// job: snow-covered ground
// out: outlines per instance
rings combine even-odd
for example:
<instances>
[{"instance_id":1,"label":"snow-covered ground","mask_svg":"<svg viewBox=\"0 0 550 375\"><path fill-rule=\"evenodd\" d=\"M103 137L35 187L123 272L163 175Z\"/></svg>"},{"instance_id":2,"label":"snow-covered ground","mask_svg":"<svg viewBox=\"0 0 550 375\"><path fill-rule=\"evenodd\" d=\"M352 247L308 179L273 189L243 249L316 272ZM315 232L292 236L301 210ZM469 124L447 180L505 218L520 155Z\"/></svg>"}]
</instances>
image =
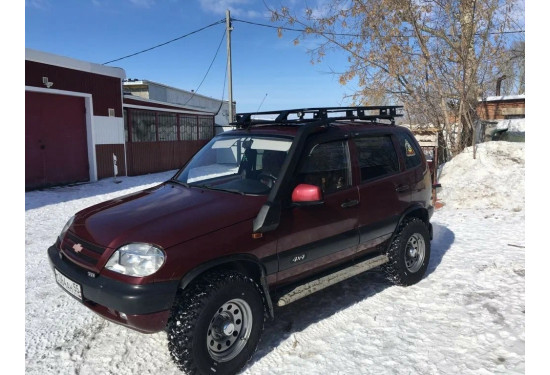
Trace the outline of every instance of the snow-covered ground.
<instances>
[{"instance_id":1,"label":"snow-covered ground","mask_svg":"<svg viewBox=\"0 0 550 375\"><path fill-rule=\"evenodd\" d=\"M368 272L277 310L275 320L267 323L258 349L243 374L519 374L525 372L525 271L524 144L493 142L481 146L474 162L470 149L444 166L440 180L443 186L445 206L432 216L433 229L432 256L427 274L418 284L407 288L392 286L378 272ZM96 183L25 193L25 372L31 374L182 374L170 360L165 333L144 335L105 321L70 297L56 284L46 256L46 249L53 243L65 222L74 212L95 203L154 185L170 177L174 172L120 178L123 183L115 184L111 178Z\"/></svg>"}]
</instances>

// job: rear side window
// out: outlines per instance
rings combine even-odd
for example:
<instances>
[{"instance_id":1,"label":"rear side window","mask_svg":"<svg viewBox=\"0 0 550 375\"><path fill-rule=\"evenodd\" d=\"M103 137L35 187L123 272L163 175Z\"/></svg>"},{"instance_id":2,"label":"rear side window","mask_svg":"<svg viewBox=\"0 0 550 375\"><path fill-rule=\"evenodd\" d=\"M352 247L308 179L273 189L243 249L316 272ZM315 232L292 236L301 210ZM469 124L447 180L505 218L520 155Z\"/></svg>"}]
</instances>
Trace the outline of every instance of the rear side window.
<instances>
[{"instance_id":1,"label":"rear side window","mask_svg":"<svg viewBox=\"0 0 550 375\"><path fill-rule=\"evenodd\" d=\"M404 133L399 133L398 137L401 149L405 159L405 163L406 169L410 169L415 167L421 164L422 159L421 158L421 152L418 147L416 143L408 134Z\"/></svg>"},{"instance_id":2,"label":"rear side window","mask_svg":"<svg viewBox=\"0 0 550 375\"><path fill-rule=\"evenodd\" d=\"M361 182L377 178L395 173L399 171L399 167L398 158L390 136L376 136L372 137L369 137L354 139L358 150L359 164L361 172Z\"/></svg>"},{"instance_id":3,"label":"rear side window","mask_svg":"<svg viewBox=\"0 0 550 375\"><path fill-rule=\"evenodd\" d=\"M298 178L299 182L319 186L325 194L344 189L351 186L351 167L347 142L343 141L338 141L334 142L324 143L314 146L310 152L302 162Z\"/></svg>"}]
</instances>

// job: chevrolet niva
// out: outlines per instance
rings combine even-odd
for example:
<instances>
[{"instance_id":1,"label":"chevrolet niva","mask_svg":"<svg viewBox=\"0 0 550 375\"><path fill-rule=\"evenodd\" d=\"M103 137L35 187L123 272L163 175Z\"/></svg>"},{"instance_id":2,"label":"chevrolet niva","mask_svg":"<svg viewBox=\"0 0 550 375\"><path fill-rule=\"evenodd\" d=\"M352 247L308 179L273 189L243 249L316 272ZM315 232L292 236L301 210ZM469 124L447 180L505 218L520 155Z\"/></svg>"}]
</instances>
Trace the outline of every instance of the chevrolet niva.
<instances>
[{"instance_id":1,"label":"chevrolet niva","mask_svg":"<svg viewBox=\"0 0 550 375\"><path fill-rule=\"evenodd\" d=\"M274 305L283 306L364 271L381 266L394 284L412 285L422 278L428 266L432 233L432 183L425 157L409 129L394 125L399 106L371 107L320 108L237 114L237 129L217 135L206 145L171 179L155 187L98 204L78 212L66 224L54 245L47 250L57 283L81 303L108 320L145 333L166 331L171 356L180 369L191 374L233 374L242 369L256 349L266 318L274 317Z\"/></svg>"}]
</instances>

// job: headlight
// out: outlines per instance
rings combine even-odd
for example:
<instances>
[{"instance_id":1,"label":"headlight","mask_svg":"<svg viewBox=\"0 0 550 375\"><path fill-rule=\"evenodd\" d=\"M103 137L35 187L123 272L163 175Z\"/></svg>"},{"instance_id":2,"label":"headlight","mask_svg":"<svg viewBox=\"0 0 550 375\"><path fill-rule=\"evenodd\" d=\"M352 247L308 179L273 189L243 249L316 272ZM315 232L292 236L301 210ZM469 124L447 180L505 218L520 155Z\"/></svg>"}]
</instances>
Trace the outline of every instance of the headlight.
<instances>
[{"instance_id":1,"label":"headlight","mask_svg":"<svg viewBox=\"0 0 550 375\"><path fill-rule=\"evenodd\" d=\"M141 277L150 275L156 272L162 265L165 259L165 255L164 251L152 245L143 243L132 243L121 247L115 251L107 263L105 267L110 270L119 273L130 276Z\"/></svg>"},{"instance_id":2,"label":"headlight","mask_svg":"<svg viewBox=\"0 0 550 375\"><path fill-rule=\"evenodd\" d=\"M72 224L74 220L75 217L73 215L67 222L63 228L59 236L59 239L62 241L65 235L69 228Z\"/></svg>"}]
</instances>

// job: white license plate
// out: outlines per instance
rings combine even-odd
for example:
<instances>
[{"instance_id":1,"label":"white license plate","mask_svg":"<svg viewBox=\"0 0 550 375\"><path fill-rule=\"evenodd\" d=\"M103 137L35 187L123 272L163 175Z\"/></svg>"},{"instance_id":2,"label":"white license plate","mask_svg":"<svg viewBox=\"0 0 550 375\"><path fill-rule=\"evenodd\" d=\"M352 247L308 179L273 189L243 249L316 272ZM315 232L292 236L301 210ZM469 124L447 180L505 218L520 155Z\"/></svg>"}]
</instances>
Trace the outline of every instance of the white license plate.
<instances>
[{"instance_id":1,"label":"white license plate","mask_svg":"<svg viewBox=\"0 0 550 375\"><path fill-rule=\"evenodd\" d=\"M71 280L65 276L56 269L54 269L57 283L69 293L74 296L80 300L82 300L82 294L81 285Z\"/></svg>"}]
</instances>

